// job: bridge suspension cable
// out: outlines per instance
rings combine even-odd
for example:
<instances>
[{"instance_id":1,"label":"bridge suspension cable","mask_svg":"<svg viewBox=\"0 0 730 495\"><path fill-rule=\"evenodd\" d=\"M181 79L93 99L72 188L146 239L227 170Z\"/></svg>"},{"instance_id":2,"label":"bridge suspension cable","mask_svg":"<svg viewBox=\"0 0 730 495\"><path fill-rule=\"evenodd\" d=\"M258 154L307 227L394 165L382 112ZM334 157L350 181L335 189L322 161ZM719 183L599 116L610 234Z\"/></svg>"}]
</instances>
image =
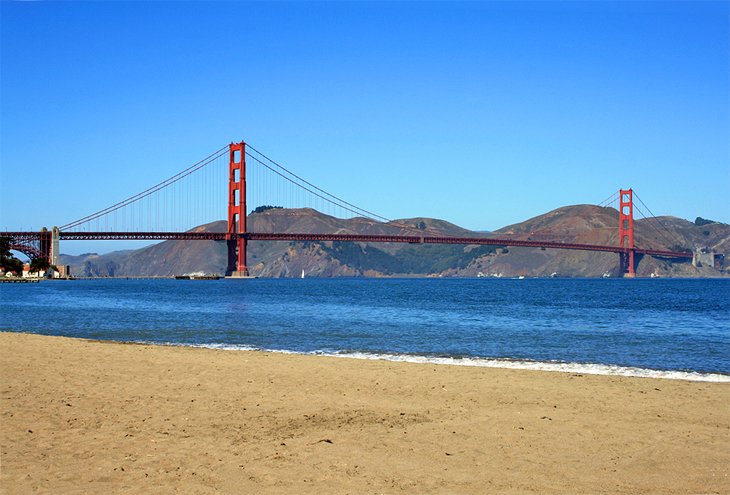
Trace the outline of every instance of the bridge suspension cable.
<instances>
[{"instance_id":1,"label":"bridge suspension cable","mask_svg":"<svg viewBox=\"0 0 730 495\"><path fill-rule=\"evenodd\" d=\"M607 198L599 203L598 204L597 206L602 207L612 206L613 205L618 201L619 197L619 191L615 191L612 195Z\"/></svg>"},{"instance_id":2,"label":"bridge suspension cable","mask_svg":"<svg viewBox=\"0 0 730 495\"><path fill-rule=\"evenodd\" d=\"M652 217L652 219L658 223L669 235L673 237L675 241L680 241L673 232L659 219L643 201L636 193L635 195L639 201L649 213Z\"/></svg>"},{"instance_id":3,"label":"bridge suspension cable","mask_svg":"<svg viewBox=\"0 0 730 495\"><path fill-rule=\"evenodd\" d=\"M675 242L668 238L666 234L661 230L656 227L650 216L641 209L638 204L634 203L634 210L641 215L642 219L646 222L642 225L648 226L651 230L659 238L661 242L666 242L668 246Z\"/></svg>"},{"instance_id":4,"label":"bridge suspension cable","mask_svg":"<svg viewBox=\"0 0 730 495\"><path fill-rule=\"evenodd\" d=\"M60 226L61 231L167 232L184 230L225 218L225 207L228 201L225 185L226 172L225 161L230 146L224 146L176 174L140 192L100 210ZM428 227L421 228L402 222L395 221L352 203L315 185L255 148L246 144L246 156L251 162L247 168L249 205L262 206L280 204L294 209L308 206L331 216L344 218L351 215L420 235L447 235L442 231Z\"/></svg>"},{"instance_id":5,"label":"bridge suspension cable","mask_svg":"<svg viewBox=\"0 0 730 495\"><path fill-rule=\"evenodd\" d=\"M352 213L366 217L380 220L386 222L390 222L391 220L382 216L359 207L340 198L320 188L289 170L252 146L246 142L247 148L254 152L274 166L278 168L281 172L278 171L258 158L247 152L246 155L280 176L307 191Z\"/></svg>"},{"instance_id":6,"label":"bridge suspension cable","mask_svg":"<svg viewBox=\"0 0 730 495\"><path fill-rule=\"evenodd\" d=\"M226 155L228 151L228 146L224 146L206 157L180 172L138 193L101 210L61 226L59 230L69 230L100 219L109 215L120 211L124 212L122 220L126 225L126 213L123 209L155 194L167 189L218 160ZM147 212L141 211L135 216L146 217L147 221L151 220L152 212L157 206L156 222L166 221L170 215L167 204L162 204L162 213L163 219L159 219L160 213L159 196L156 205L147 205ZM165 198L165 203L169 202L174 205L175 201L183 202L181 190Z\"/></svg>"},{"instance_id":7,"label":"bridge suspension cable","mask_svg":"<svg viewBox=\"0 0 730 495\"><path fill-rule=\"evenodd\" d=\"M682 241L657 217L634 191L634 195L651 216L647 215L635 202L634 207L638 209L641 214L647 219L649 225L661 236L663 240L668 242L668 246L674 243L678 246L682 246ZM662 227L663 231L662 231L654 224L658 224Z\"/></svg>"},{"instance_id":8,"label":"bridge suspension cable","mask_svg":"<svg viewBox=\"0 0 730 495\"><path fill-rule=\"evenodd\" d=\"M328 204L354 215L389 224L390 226L417 233L421 235L425 233L446 236L443 232L428 227L420 229L410 225L390 219L349 202L317 186L293 172L246 142L246 155L260 165L282 179Z\"/></svg>"}]
</instances>

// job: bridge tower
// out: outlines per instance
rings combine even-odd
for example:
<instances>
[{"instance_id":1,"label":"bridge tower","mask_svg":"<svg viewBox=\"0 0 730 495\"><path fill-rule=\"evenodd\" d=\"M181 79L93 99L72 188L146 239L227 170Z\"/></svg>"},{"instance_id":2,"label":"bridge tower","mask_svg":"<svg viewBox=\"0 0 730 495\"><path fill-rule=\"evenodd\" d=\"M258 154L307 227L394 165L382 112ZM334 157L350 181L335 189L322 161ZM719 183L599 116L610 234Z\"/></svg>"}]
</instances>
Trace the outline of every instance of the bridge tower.
<instances>
[{"instance_id":1,"label":"bridge tower","mask_svg":"<svg viewBox=\"0 0 730 495\"><path fill-rule=\"evenodd\" d=\"M620 253L620 260L621 270L624 276L631 278L635 277L635 255L634 232L633 205L633 189L624 190L622 188L619 193L619 246L627 250Z\"/></svg>"},{"instance_id":2,"label":"bridge tower","mask_svg":"<svg viewBox=\"0 0 730 495\"><path fill-rule=\"evenodd\" d=\"M59 266L60 242L60 232L58 227L54 226L51 230L51 237L49 259L50 264L55 266Z\"/></svg>"},{"instance_id":3,"label":"bridge tower","mask_svg":"<svg viewBox=\"0 0 730 495\"><path fill-rule=\"evenodd\" d=\"M229 147L229 161L228 214L227 237L228 259L226 275L234 277L248 277L246 262L246 240L244 235L246 231L246 183L245 142L237 143L231 143Z\"/></svg>"},{"instance_id":4,"label":"bridge tower","mask_svg":"<svg viewBox=\"0 0 730 495\"><path fill-rule=\"evenodd\" d=\"M40 232L38 246L38 256L44 259L53 264L53 240L51 231L44 227Z\"/></svg>"}]
</instances>

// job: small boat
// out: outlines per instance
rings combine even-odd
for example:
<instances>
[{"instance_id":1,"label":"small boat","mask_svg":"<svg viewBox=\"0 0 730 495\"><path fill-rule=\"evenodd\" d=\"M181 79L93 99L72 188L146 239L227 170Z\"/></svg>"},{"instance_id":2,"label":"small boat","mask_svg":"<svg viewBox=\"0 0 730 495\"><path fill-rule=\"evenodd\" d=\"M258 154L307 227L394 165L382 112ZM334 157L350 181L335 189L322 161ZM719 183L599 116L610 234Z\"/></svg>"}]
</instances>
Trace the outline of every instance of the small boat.
<instances>
[{"instance_id":1,"label":"small boat","mask_svg":"<svg viewBox=\"0 0 730 495\"><path fill-rule=\"evenodd\" d=\"M526 279L525 278L525 276L521 275L517 278L520 280Z\"/></svg>"},{"instance_id":2,"label":"small boat","mask_svg":"<svg viewBox=\"0 0 730 495\"><path fill-rule=\"evenodd\" d=\"M302 268L301 279L304 279L305 277L305 270L303 269Z\"/></svg>"}]
</instances>

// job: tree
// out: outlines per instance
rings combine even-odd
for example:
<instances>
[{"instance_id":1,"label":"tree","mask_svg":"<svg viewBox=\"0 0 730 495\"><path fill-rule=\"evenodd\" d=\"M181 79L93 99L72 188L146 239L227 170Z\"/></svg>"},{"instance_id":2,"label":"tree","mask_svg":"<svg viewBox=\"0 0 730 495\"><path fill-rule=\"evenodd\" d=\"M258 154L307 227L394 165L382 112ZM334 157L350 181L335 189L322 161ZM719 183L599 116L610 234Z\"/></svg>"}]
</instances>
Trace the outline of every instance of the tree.
<instances>
[{"instance_id":1,"label":"tree","mask_svg":"<svg viewBox=\"0 0 730 495\"><path fill-rule=\"evenodd\" d=\"M22 275L23 264L21 261L14 257L10 251L10 238L6 237L0 237L0 268L7 272L14 272L18 275Z\"/></svg>"},{"instance_id":2,"label":"tree","mask_svg":"<svg viewBox=\"0 0 730 495\"><path fill-rule=\"evenodd\" d=\"M257 213L261 213L268 210L275 209L284 209L282 208L284 207L280 206L263 205L257 207L251 212L252 214Z\"/></svg>"},{"instance_id":3,"label":"tree","mask_svg":"<svg viewBox=\"0 0 730 495\"><path fill-rule=\"evenodd\" d=\"M0 263L8 257L12 256L10 252L10 238L6 237L0 237Z\"/></svg>"},{"instance_id":4,"label":"tree","mask_svg":"<svg viewBox=\"0 0 730 495\"><path fill-rule=\"evenodd\" d=\"M697 217L694 223L695 223L696 226L702 226L710 224L716 223L718 223L712 220L706 219L705 219L701 217Z\"/></svg>"},{"instance_id":5,"label":"tree","mask_svg":"<svg viewBox=\"0 0 730 495\"><path fill-rule=\"evenodd\" d=\"M47 271L50 267L49 261L45 258L40 257L36 257L31 261L30 266L30 272L37 273L41 271Z\"/></svg>"}]
</instances>

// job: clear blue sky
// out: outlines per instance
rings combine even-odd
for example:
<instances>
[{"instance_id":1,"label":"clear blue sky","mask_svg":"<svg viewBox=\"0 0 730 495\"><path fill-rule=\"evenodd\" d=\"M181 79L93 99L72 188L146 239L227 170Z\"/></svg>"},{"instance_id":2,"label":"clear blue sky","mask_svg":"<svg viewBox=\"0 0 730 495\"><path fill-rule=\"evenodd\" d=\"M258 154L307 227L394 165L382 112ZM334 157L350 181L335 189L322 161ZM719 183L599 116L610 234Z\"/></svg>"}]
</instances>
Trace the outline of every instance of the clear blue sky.
<instances>
[{"instance_id":1,"label":"clear blue sky","mask_svg":"<svg viewBox=\"0 0 730 495\"><path fill-rule=\"evenodd\" d=\"M146 188L229 142L243 138L310 181L358 205L389 218L435 216L472 229L495 229L568 204L597 203L621 187L633 187L656 214L694 219L697 215L730 223L730 2L578 2L533 2L330 2L326 3L244 2L1 2L1 168L0 229L36 228L66 223Z\"/></svg>"}]
</instances>

